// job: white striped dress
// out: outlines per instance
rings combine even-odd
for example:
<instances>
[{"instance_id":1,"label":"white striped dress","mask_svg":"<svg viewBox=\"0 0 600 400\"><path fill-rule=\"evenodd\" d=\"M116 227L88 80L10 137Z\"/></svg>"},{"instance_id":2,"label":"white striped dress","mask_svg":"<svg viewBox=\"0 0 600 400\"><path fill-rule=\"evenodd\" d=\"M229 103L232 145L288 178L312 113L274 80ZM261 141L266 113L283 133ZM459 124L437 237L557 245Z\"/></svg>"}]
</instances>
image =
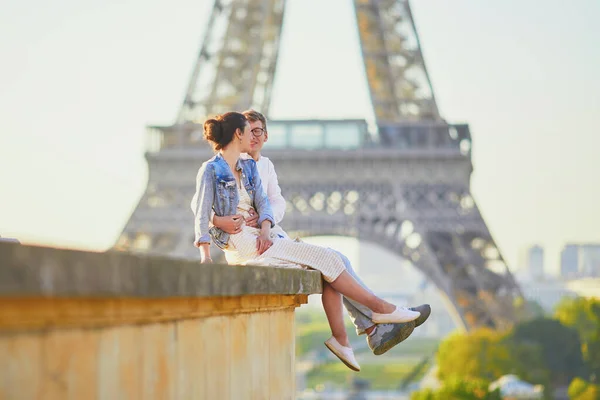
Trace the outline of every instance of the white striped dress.
<instances>
[{"instance_id":1,"label":"white striped dress","mask_svg":"<svg viewBox=\"0 0 600 400\"><path fill-rule=\"evenodd\" d=\"M228 264L251 265L262 265L289 268L299 268L306 267L319 270L326 281L332 282L345 270L345 266L339 255L332 250L318 246L291 240L278 225L271 229L271 238L273 245L261 255L258 254L256 244L261 230L244 225L242 230L239 234L230 235L227 249L224 250ZM243 185L238 189L239 195L238 213L248 219L252 201Z\"/></svg>"}]
</instances>

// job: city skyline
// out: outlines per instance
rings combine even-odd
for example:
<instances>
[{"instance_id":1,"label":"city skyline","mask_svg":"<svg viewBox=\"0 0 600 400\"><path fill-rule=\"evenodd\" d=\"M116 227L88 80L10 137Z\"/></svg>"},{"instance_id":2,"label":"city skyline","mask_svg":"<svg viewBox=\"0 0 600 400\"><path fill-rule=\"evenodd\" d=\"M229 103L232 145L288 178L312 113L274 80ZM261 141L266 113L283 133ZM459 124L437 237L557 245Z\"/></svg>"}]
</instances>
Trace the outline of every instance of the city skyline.
<instances>
[{"instance_id":1,"label":"city skyline","mask_svg":"<svg viewBox=\"0 0 600 400\"><path fill-rule=\"evenodd\" d=\"M0 33L11 39L0 44L3 56L0 103L0 234L28 242L102 250L112 245L145 188L147 173L143 158L144 126L153 123L171 124L181 100L212 2L200 1L104 3L67 1L50 7L38 1L0 6ZM538 242L546 248L550 271L557 272L560 249L567 242L600 242L599 188L592 184L600 167L597 155L600 96L600 83L594 72L600 69L600 55L595 46L600 40L600 30L594 23L594 15L600 15L600 5L593 1L575 1L568 9L559 1L547 1L542 13L533 1L487 5L465 0L448 4L438 1L412 3L426 61L441 111L449 122L469 122L474 140L472 191L490 230L511 266L517 266L517 250L524 243ZM371 113L349 2L333 0L325 5L312 1L289 1L272 107L274 118L370 118ZM337 29L326 29L333 20Z\"/></svg>"},{"instance_id":2,"label":"city skyline","mask_svg":"<svg viewBox=\"0 0 600 400\"><path fill-rule=\"evenodd\" d=\"M560 259L559 263L560 269L557 275L561 278L572 279L594 277L600 276L600 242L565 242L562 247L559 255ZM517 264L516 269L522 279L538 279L546 277L549 273L546 269L545 252L544 247L537 244L532 244L521 248L518 265Z\"/></svg>"}]
</instances>

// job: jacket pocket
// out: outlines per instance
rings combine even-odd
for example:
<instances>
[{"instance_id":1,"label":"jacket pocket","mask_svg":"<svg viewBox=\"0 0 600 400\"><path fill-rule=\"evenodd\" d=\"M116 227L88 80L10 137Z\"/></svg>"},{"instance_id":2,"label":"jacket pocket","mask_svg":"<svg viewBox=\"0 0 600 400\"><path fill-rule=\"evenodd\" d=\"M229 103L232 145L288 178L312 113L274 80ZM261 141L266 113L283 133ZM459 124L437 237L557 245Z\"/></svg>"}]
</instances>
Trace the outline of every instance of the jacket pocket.
<instances>
[{"instance_id":1,"label":"jacket pocket","mask_svg":"<svg viewBox=\"0 0 600 400\"><path fill-rule=\"evenodd\" d=\"M217 194L220 198L225 200L229 200L235 197L236 186L236 182L234 178L234 180L219 180L217 186Z\"/></svg>"}]
</instances>

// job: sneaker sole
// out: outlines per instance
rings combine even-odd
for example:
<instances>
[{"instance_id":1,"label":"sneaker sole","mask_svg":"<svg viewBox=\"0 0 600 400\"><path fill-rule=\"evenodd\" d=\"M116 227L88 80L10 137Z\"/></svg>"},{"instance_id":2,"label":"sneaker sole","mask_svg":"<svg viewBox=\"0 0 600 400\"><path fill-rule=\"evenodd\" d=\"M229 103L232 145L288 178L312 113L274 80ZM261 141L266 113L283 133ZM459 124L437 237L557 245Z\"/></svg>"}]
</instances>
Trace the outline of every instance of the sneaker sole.
<instances>
[{"instance_id":1,"label":"sneaker sole","mask_svg":"<svg viewBox=\"0 0 600 400\"><path fill-rule=\"evenodd\" d=\"M405 340L411 335L415 328L414 320L410 322L401 327L399 333L391 339L374 348L372 352L376 355L382 355L395 346Z\"/></svg>"},{"instance_id":2,"label":"sneaker sole","mask_svg":"<svg viewBox=\"0 0 600 400\"><path fill-rule=\"evenodd\" d=\"M429 307L425 308L426 312L424 313L419 310L412 310L414 311L418 311L421 313L420 317L415 320L415 327L418 327L424 323L428 319L431 314L431 307Z\"/></svg>"},{"instance_id":3,"label":"sneaker sole","mask_svg":"<svg viewBox=\"0 0 600 400\"><path fill-rule=\"evenodd\" d=\"M354 371L359 372L360 370L360 368L357 369L356 367L348 363L342 356L337 353L336 349L325 342L325 346L341 361L349 368Z\"/></svg>"}]
</instances>

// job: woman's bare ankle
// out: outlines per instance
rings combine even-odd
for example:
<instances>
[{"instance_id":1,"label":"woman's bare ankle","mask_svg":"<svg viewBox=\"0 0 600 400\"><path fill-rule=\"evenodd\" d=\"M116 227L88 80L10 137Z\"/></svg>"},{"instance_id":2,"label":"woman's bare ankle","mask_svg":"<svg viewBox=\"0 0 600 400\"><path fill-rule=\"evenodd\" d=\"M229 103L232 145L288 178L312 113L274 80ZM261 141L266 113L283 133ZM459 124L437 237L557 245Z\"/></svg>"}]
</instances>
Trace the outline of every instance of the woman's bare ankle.
<instances>
[{"instance_id":1,"label":"woman's bare ankle","mask_svg":"<svg viewBox=\"0 0 600 400\"><path fill-rule=\"evenodd\" d=\"M337 342L343 346L347 347L351 347L350 344L349 340L347 335L341 336L339 336L333 335Z\"/></svg>"},{"instance_id":2,"label":"woman's bare ankle","mask_svg":"<svg viewBox=\"0 0 600 400\"><path fill-rule=\"evenodd\" d=\"M380 300L380 305L379 303L377 309L373 309L373 311L374 311L381 314L388 314L393 312L396 308L396 306L383 300Z\"/></svg>"}]
</instances>

